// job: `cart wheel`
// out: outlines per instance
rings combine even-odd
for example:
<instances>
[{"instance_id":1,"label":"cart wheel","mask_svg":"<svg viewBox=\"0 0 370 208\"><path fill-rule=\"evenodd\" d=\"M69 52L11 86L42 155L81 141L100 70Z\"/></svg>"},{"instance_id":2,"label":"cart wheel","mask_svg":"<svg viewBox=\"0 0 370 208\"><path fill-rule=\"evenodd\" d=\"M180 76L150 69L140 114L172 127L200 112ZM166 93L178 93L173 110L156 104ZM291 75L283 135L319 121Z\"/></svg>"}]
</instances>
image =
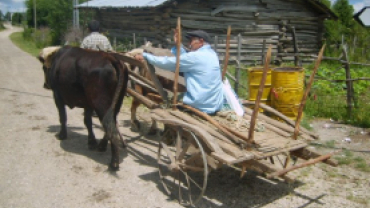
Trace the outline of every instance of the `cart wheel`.
<instances>
[{"instance_id":1,"label":"cart wheel","mask_svg":"<svg viewBox=\"0 0 370 208\"><path fill-rule=\"evenodd\" d=\"M208 170L206 155L200 142L193 132L179 127L175 127L168 129L176 132L176 137L172 138L172 142L169 142L167 138L162 138L159 144L158 155L158 166L160 179L167 194L176 196L178 193L179 203L189 203L193 205L201 199L206 189L207 184ZM183 201L183 194L189 196L189 202Z\"/></svg>"}]
</instances>

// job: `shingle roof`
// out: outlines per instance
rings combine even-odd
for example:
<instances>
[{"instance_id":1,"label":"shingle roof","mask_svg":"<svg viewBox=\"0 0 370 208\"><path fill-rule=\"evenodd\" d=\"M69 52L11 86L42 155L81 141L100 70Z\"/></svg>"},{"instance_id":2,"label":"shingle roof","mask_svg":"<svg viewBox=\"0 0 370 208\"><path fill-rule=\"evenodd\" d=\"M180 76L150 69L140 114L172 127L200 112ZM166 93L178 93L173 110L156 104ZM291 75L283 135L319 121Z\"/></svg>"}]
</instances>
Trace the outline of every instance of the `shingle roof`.
<instances>
[{"instance_id":1,"label":"shingle roof","mask_svg":"<svg viewBox=\"0 0 370 208\"><path fill-rule=\"evenodd\" d=\"M107 8L121 8L140 7L155 7L160 5L170 0L92 0L78 5L77 7L80 8Z\"/></svg>"},{"instance_id":2,"label":"shingle roof","mask_svg":"<svg viewBox=\"0 0 370 208\"><path fill-rule=\"evenodd\" d=\"M139 8L152 7L156 7L172 0L91 0L89 1L78 5L77 8ZM337 19L337 16L325 5L318 0L305 0L307 1L313 6L317 9L325 13L330 15L332 19Z\"/></svg>"}]
</instances>

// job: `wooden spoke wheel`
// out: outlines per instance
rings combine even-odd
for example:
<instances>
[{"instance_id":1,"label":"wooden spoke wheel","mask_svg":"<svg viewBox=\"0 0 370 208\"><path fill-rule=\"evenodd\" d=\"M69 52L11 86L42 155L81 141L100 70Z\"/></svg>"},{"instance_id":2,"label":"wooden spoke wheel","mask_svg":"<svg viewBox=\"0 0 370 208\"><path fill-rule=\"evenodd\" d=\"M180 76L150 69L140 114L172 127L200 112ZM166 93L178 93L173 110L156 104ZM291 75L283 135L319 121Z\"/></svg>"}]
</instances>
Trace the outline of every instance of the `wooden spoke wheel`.
<instances>
[{"instance_id":1,"label":"wooden spoke wheel","mask_svg":"<svg viewBox=\"0 0 370 208\"><path fill-rule=\"evenodd\" d=\"M162 138L159 144L158 155L157 159L160 179L167 194L178 197L180 203L188 203L192 205L196 203L202 198L207 186L208 169L206 155L200 142L196 135L191 131L181 127L177 126L166 129L173 132L164 132L164 135L174 135L170 141L167 136ZM187 195L188 199L185 199Z\"/></svg>"}]
</instances>

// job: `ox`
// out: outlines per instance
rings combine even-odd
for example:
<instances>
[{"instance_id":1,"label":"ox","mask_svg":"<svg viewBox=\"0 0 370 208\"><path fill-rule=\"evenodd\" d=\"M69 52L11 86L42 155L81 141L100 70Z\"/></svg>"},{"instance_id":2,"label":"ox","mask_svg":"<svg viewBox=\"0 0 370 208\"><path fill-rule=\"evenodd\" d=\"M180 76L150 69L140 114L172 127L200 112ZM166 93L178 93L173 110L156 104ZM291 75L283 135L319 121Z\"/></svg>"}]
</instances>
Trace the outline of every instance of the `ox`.
<instances>
[{"instance_id":1,"label":"ox","mask_svg":"<svg viewBox=\"0 0 370 208\"><path fill-rule=\"evenodd\" d=\"M105 151L109 140L111 144L112 157L109 167L112 170L119 170L119 145L126 146L121 136L116 125L116 118L121 106L126 90L128 79L128 74L126 65L121 62L119 55L105 52L88 50L68 46L64 47L51 47L43 49L38 57L43 65L45 80L44 87L52 90L55 103L59 113L61 128L58 137L61 141L67 138L67 132L66 125L67 117L65 107L66 104L71 109L75 107L84 108L84 123L88 131L88 146L91 150L96 148L100 151ZM98 144L92 129L92 119L91 117L94 110L97 114L105 132L104 138ZM126 61L131 62L128 57Z\"/></svg>"}]
</instances>

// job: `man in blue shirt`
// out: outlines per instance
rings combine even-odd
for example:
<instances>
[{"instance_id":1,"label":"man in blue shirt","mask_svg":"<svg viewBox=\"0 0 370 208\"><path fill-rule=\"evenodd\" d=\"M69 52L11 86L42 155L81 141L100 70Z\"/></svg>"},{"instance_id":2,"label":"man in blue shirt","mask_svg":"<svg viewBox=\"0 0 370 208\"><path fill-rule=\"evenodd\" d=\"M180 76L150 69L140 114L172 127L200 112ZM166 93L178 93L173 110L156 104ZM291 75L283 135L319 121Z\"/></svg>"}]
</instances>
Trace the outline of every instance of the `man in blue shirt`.
<instances>
[{"instance_id":1,"label":"man in blue shirt","mask_svg":"<svg viewBox=\"0 0 370 208\"><path fill-rule=\"evenodd\" d=\"M221 74L218 57L216 53L209 44L210 38L206 32L201 30L195 30L197 31L188 32L185 37L189 40L189 46L190 50L188 53L183 47L181 48L180 63L180 72L183 72L187 90L183 98L183 103L196 108L208 114L213 114L221 109L224 101ZM175 57L169 57L165 56L159 57L148 53L144 53L141 55L136 55L135 58L142 61L144 58L151 64L155 66L166 70L175 71L176 63L176 46L171 49L171 51L175 56ZM176 44L178 41L178 33L175 31L174 39Z\"/></svg>"}]
</instances>

